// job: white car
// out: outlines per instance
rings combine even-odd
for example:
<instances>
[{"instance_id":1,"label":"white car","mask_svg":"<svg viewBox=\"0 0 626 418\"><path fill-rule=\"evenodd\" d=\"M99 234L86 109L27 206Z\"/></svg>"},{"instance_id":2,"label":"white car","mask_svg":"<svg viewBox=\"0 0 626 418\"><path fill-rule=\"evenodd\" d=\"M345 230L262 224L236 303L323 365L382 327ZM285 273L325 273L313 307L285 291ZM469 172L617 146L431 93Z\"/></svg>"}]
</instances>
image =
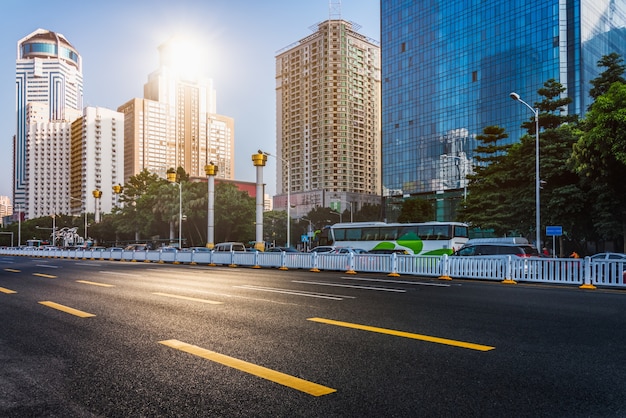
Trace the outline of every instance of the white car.
<instances>
[{"instance_id":1,"label":"white car","mask_svg":"<svg viewBox=\"0 0 626 418\"><path fill-rule=\"evenodd\" d=\"M367 251L363 249L359 248L345 247L339 247L337 248L336 248L332 251L329 253L336 254L363 254L367 253Z\"/></svg>"}]
</instances>

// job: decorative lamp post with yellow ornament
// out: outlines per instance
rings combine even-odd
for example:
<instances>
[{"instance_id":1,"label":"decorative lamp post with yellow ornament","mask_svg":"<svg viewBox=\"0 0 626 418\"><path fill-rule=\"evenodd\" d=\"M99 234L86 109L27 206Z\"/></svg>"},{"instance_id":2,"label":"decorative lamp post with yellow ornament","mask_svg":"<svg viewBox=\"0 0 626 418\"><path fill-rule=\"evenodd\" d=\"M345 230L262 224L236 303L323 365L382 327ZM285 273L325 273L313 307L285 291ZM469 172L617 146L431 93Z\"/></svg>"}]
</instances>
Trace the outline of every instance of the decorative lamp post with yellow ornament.
<instances>
[{"instance_id":1,"label":"decorative lamp post with yellow ornament","mask_svg":"<svg viewBox=\"0 0 626 418\"><path fill-rule=\"evenodd\" d=\"M255 250L264 251L265 247L263 239L263 206L264 208L263 200L264 196L263 191L263 168L266 164L267 159L267 155L260 150L259 150L257 154L253 154L252 157L253 164L256 168L256 231Z\"/></svg>"},{"instance_id":2,"label":"decorative lamp post with yellow ornament","mask_svg":"<svg viewBox=\"0 0 626 418\"><path fill-rule=\"evenodd\" d=\"M214 248L214 212L215 190L214 178L218 171L218 166L213 164L211 161L208 165L205 165L205 171L208 178L208 201L207 234L207 242L206 247L210 249Z\"/></svg>"},{"instance_id":3,"label":"decorative lamp post with yellow ornament","mask_svg":"<svg viewBox=\"0 0 626 418\"><path fill-rule=\"evenodd\" d=\"M102 195L102 191L101 191L97 189L93 190L92 194L95 200L95 223L99 223L100 222L100 218L99 199L100 199Z\"/></svg>"}]
</instances>

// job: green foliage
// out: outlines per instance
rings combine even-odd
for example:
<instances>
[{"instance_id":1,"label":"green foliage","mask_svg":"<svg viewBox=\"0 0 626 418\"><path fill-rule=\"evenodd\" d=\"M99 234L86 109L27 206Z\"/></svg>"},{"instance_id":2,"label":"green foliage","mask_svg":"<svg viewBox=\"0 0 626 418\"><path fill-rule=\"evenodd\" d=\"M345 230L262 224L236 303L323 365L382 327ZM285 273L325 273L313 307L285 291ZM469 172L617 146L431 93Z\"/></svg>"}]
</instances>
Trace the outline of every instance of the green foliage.
<instances>
[{"instance_id":1,"label":"green foliage","mask_svg":"<svg viewBox=\"0 0 626 418\"><path fill-rule=\"evenodd\" d=\"M402 223L415 222L425 222L433 220L435 217L435 210L432 202L418 197L413 197L404 201L397 221Z\"/></svg>"},{"instance_id":2,"label":"green foliage","mask_svg":"<svg viewBox=\"0 0 626 418\"><path fill-rule=\"evenodd\" d=\"M249 196L246 192L238 190L237 186L227 183L217 183L215 191L215 236L216 242L229 241L236 240L244 243L255 240L255 199Z\"/></svg>"},{"instance_id":3,"label":"green foliage","mask_svg":"<svg viewBox=\"0 0 626 418\"><path fill-rule=\"evenodd\" d=\"M593 86L589 93L592 98L596 99L607 92L613 83L618 82L622 84L626 84L626 79L622 76L626 68L622 63L623 61L622 57L614 52L602 57L597 63L598 67L605 67L605 70L600 75L600 76L590 82Z\"/></svg>"},{"instance_id":4,"label":"green foliage","mask_svg":"<svg viewBox=\"0 0 626 418\"><path fill-rule=\"evenodd\" d=\"M576 164L577 170L583 178L590 195L594 197L593 211L594 226L601 237L607 239L613 239L619 236L623 237L626 230L626 165L626 84L617 82L612 84L606 93L598 97L590 109L586 116L583 135L575 145L572 160Z\"/></svg>"},{"instance_id":5,"label":"green foliage","mask_svg":"<svg viewBox=\"0 0 626 418\"><path fill-rule=\"evenodd\" d=\"M535 233L536 183L536 122L533 116L521 125L529 131L516 143L508 146L501 143L507 136L502 128L491 126L485 128L482 135L476 136L480 144L476 150L479 154L476 160L484 164L477 167L474 175L469 176L469 193L465 207L460 210L458 219L484 229L493 229L498 236L512 232L520 233L532 239ZM541 192L542 225L561 225L570 233L583 233L589 224L581 215L586 202L573 166L567 164L573 145L581 134L576 127L577 118L561 112L572 100L562 95L566 89L552 78L537 92L544 98L534 106L539 109L540 143L540 178L544 183Z\"/></svg>"}]
</instances>

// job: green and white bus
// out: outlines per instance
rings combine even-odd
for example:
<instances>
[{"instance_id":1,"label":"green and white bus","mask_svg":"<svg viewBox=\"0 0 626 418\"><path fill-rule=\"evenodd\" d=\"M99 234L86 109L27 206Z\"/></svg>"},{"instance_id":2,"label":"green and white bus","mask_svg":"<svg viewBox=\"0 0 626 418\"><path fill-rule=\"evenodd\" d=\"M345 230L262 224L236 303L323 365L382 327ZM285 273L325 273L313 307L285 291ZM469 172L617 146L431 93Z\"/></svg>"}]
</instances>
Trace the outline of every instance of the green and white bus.
<instances>
[{"instance_id":1,"label":"green and white bus","mask_svg":"<svg viewBox=\"0 0 626 418\"><path fill-rule=\"evenodd\" d=\"M436 255L451 254L462 247L469 240L469 228L467 224L456 222L434 222L412 223L356 222L352 223L341 223L335 224L324 230L319 240L327 242L323 245L331 245L339 247L346 247L361 248L368 251L375 250L406 250L409 254L422 255Z\"/></svg>"}]
</instances>

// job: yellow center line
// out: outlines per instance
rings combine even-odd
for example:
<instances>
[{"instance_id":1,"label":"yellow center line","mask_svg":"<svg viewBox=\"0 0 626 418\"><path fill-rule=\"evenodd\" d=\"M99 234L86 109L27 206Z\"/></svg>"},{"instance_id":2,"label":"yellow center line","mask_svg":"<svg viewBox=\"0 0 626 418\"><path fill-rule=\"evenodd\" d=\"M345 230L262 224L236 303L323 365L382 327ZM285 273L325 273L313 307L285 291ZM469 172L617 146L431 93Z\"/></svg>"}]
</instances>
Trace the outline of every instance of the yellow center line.
<instances>
[{"instance_id":1,"label":"yellow center line","mask_svg":"<svg viewBox=\"0 0 626 418\"><path fill-rule=\"evenodd\" d=\"M157 292L153 292L154 295L156 295L174 298L193 301L205 303L210 304L223 304L223 302L216 301L185 296L166 293Z\"/></svg>"},{"instance_id":2,"label":"yellow center line","mask_svg":"<svg viewBox=\"0 0 626 418\"><path fill-rule=\"evenodd\" d=\"M208 350L202 348L197 346L185 343L178 340L166 340L159 342L160 344L210 360L218 363L274 382L300 391L315 396L321 396L335 392L337 390L286 374L257 365Z\"/></svg>"},{"instance_id":3,"label":"yellow center line","mask_svg":"<svg viewBox=\"0 0 626 418\"><path fill-rule=\"evenodd\" d=\"M47 278L55 278L58 276L51 275L40 273L33 273L34 276L42 277Z\"/></svg>"},{"instance_id":4,"label":"yellow center line","mask_svg":"<svg viewBox=\"0 0 626 418\"><path fill-rule=\"evenodd\" d=\"M83 280L76 280L76 282L84 284L95 285L93 286L110 287L115 287L114 285L110 284L101 283Z\"/></svg>"},{"instance_id":5,"label":"yellow center line","mask_svg":"<svg viewBox=\"0 0 626 418\"><path fill-rule=\"evenodd\" d=\"M13 294L18 292L16 291L0 287L0 292L2 293L9 294Z\"/></svg>"},{"instance_id":6,"label":"yellow center line","mask_svg":"<svg viewBox=\"0 0 626 418\"><path fill-rule=\"evenodd\" d=\"M18 273L22 271L15 269L5 268L4 271Z\"/></svg>"},{"instance_id":7,"label":"yellow center line","mask_svg":"<svg viewBox=\"0 0 626 418\"><path fill-rule=\"evenodd\" d=\"M82 311L53 302L49 301L41 301L39 303L45 306L65 312L82 318L93 317L96 315Z\"/></svg>"},{"instance_id":8,"label":"yellow center line","mask_svg":"<svg viewBox=\"0 0 626 418\"><path fill-rule=\"evenodd\" d=\"M327 319L321 318L308 318L308 320L315 322L362 330L396 336L447 345L470 349L480 351L489 351L495 349L495 347L460 341L436 337L400 331L363 325Z\"/></svg>"}]
</instances>

